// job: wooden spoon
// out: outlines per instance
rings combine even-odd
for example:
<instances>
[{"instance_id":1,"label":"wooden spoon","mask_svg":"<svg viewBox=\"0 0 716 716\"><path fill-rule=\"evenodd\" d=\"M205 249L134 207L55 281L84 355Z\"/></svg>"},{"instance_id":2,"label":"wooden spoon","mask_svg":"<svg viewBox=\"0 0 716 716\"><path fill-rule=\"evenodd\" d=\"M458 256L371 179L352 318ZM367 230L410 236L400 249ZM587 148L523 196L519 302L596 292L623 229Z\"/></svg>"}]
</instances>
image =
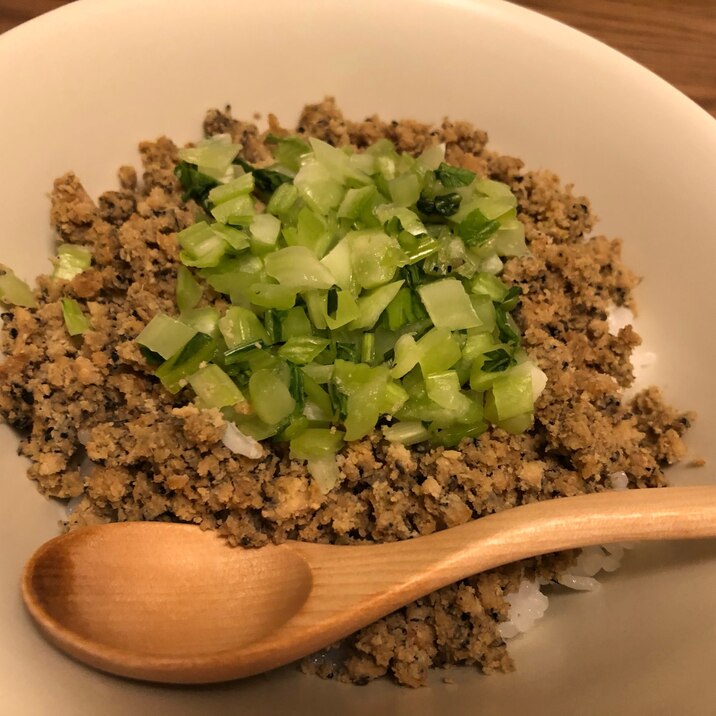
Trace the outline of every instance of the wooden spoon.
<instances>
[{"instance_id":1,"label":"wooden spoon","mask_svg":"<svg viewBox=\"0 0 716 716\"><path fill-rule=\"evenodd\" d=\"M687 487L613 492L551 500L506 510L442 532L401 542L372 545L340 546L294 542L254 549L232 548L213 532L182 524L134 522L84 528L46 542L27 563L21 587L25 604L45 636L63 651L98 669L133 678L172 683L207 683L245 677L281 666L324 647L425 594L470 575L517 560L564 549L618 541L716 537L716 487Z\"/></svg>"}]
</instances>

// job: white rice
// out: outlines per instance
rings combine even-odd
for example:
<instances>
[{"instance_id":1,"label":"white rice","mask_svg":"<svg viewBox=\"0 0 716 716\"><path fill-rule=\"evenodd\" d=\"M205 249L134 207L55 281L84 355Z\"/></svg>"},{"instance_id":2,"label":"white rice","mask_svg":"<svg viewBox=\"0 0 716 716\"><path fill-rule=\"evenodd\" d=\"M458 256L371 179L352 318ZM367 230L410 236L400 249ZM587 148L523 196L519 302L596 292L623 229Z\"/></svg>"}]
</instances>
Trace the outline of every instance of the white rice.
<instances>
[{"instance_id":1,"label":"white rice","mask_svg":"<svg viewBox=\"0 0 716 716\"><path fill-rule=\"evenodd\" d=\"M609 310L607 320L609 334L616 336L621 329L629 325L633 325L634 317L632 311L624 307L616 306L612 306Z\"/></svg>"},{"instance_id":2,"label":"white rice","mask_svg":"<svg viewBox=\"0 0 716 716\"><path fill-rule=\"evenodd\" d=\"M557 582L567 588L582 591L590 591L599 587L599 582L595 577L601 572L613 572L620 566L625 550L632 548L632 543L613 544L587 547L582 550L578 558L568 571L558 577ZM505 598L510 606L507 620L499 625L499 632L503 639L509 640L529 630L547 611L549 599L542 591L545 586L535 581L522 580L517 591L509 594ZM619 471L608 475L613 490L623 490L628 488L628 477L625 472Z\"/></svg>"},{"instance_id":3,"label":"white rice","mask_svg":"<svg viewBox=\"0 0 716 716\"><path fill-rule=\"evenodd\" d=\"M542 593L538 583L522 580L519 586L518 591L507 595L505 599L510 604L509 615L509 620L500 624L498 630L502 638L507 640L527 631L543 616L547 609L549 601L547 596Z\"/></svg>"}]
</instances>

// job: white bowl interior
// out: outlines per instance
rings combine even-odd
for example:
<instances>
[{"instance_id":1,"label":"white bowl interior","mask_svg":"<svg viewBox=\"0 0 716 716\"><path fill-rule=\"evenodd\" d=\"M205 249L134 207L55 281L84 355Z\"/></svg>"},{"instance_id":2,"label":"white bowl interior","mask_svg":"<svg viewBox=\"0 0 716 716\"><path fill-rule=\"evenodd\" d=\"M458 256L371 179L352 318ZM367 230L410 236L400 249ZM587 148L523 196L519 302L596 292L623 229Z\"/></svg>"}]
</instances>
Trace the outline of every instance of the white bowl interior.
<instances>
[{"instance_id":1,"label":"white bowl interior","mask_svg":"<svg viewBox=\"0 0 716 716\"><path fill-rule=\"evenodd\" d=\"M232 103L236 117L271 111L291 123L303 104L333 93L348 116L412 117L436 122L446 115L470 120L489 131L493 148L524 158L531 168L550 167L592 199L603 233L624 236L627 260L645 279L637 294L641 309L638 328L657 360L640 377L661 385L672 402L700 413L698 423L687 439L691 456L707 458L707 468L673 470L674 481L713 482L716 453L710 434L716 418L715 338L708 328L716 303L711 285L716 258L716 207L711 189L716 171L716 122L684 97L644 69L597 42L538 15L497 0L395 0L238 3L226 0L178 3L167 0L81 0L10 32L0 39L0 147L4 178L0 201L0 259L27 279L49 268L48 192L54 177L73 168L93 195L113 186L118 165L137 162L136 142L166 133L180 143L198 137L205 108ZM5 426L0 432L5 499L0 504L0 694L7 714L237 713L273 712L404 713L512 713L529 706L531 713L707 713L716 699L716 683L710 675L716 644L709 595L716 594L716 543L641 546L595 594L554 596L546 619L511 646L519 671L485 678L468 669L450 671L458 685L444 685L438 672L428 688L413 692L380 682L361 689L303 677L291 668L243 682L198 689L176 689L124 681L90 671L55 652L35 633L21 607L17 585L23 563L40 543L56 533L60 509L41 498L23 475L25 466L15 454L16 438Z\"/></svg>"}]
</instances>

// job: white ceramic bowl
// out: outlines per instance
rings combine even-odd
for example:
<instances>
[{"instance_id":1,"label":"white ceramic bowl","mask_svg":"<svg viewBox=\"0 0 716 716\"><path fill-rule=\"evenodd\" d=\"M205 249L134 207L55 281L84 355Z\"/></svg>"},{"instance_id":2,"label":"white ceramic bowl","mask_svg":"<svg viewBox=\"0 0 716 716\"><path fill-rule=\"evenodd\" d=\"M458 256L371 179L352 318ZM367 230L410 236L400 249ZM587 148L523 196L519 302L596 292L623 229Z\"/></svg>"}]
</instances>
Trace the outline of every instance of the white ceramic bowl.
<instances>
[{"instance_id":1,"label":"white ceramic bowl","mask_svg":"<svg viewBox=\"0 0 716 716\"><path fill-rule=\"evenodd\" d=\"M646 278L637 294L642 310L638 327L657 360L644 377L663 386L670 400L701 414L688 439L691 454L715 462L716 392L713 273L716 262L716 122L685 97L646 70L594 40L529 11L495 0L403 0L235 2L231 0L80 0L0 37L0 172L0 258L27 279L49 267L48 191L55 176L73 168L92 194L114 186L116 166L137 161L136 142L165 133L181 143L198 136L204 109L230 102L237 117L272 111L290 123L304 103L333 93L349 117L378 112L384 117L467 118L489 131L493 147L524 158L531 167L550 167L593 199L603 233L624 236L626 259ZM41 498L23 475L25 466L15 455L16 438L5 427L0 434L3 491L0 514L0 712L10 715L254 713L429 714L712 714L716 698L712 667L716 651L713 605L716 594L716 544L654 545L637 550L597 593L557 596L543 622L511 647L519 668L515 674L484 677L470 669L452 670L458 685L444 685L437 674L429 688L412 692L379 682L361 689L301 676L292 668L239 683L199 689L173 689L125 681L96 673L61 656L37 636L21 608L17 584L24 561L41 542L56 533L60 509ZM713 468L672 471L675 480L714 481Z\"/></svg>"}]
</instances>

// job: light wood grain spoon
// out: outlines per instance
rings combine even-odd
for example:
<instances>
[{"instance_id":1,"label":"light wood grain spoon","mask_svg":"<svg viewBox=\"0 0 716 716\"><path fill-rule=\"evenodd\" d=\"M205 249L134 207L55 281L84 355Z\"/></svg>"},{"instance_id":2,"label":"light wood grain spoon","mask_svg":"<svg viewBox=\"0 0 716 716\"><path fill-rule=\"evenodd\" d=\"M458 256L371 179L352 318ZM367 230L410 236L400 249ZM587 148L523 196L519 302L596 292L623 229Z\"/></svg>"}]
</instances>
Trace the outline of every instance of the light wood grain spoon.
<instances>
[{"instance_id":1,"label":"light wood grain spoon","mask_svg":"<svg viewBox=\"0 0 716 716\"><path fill-rule=\"evenodd\" d=\"M128 677L170 683L207 683L245 677L278 667L322 648L427 593L465 577L516 560L564 549L618 541L716 537L716 487L686 487L616 492L551 500L511 509L425 537L380 545L338 546L293 542L256 549L231 548L214 533L184 524L133 522L84 528L49 541L37 550L26 566L21 588L25 604L44 635L63 651L96 668Z\"/></svg>"}]
</instances>

